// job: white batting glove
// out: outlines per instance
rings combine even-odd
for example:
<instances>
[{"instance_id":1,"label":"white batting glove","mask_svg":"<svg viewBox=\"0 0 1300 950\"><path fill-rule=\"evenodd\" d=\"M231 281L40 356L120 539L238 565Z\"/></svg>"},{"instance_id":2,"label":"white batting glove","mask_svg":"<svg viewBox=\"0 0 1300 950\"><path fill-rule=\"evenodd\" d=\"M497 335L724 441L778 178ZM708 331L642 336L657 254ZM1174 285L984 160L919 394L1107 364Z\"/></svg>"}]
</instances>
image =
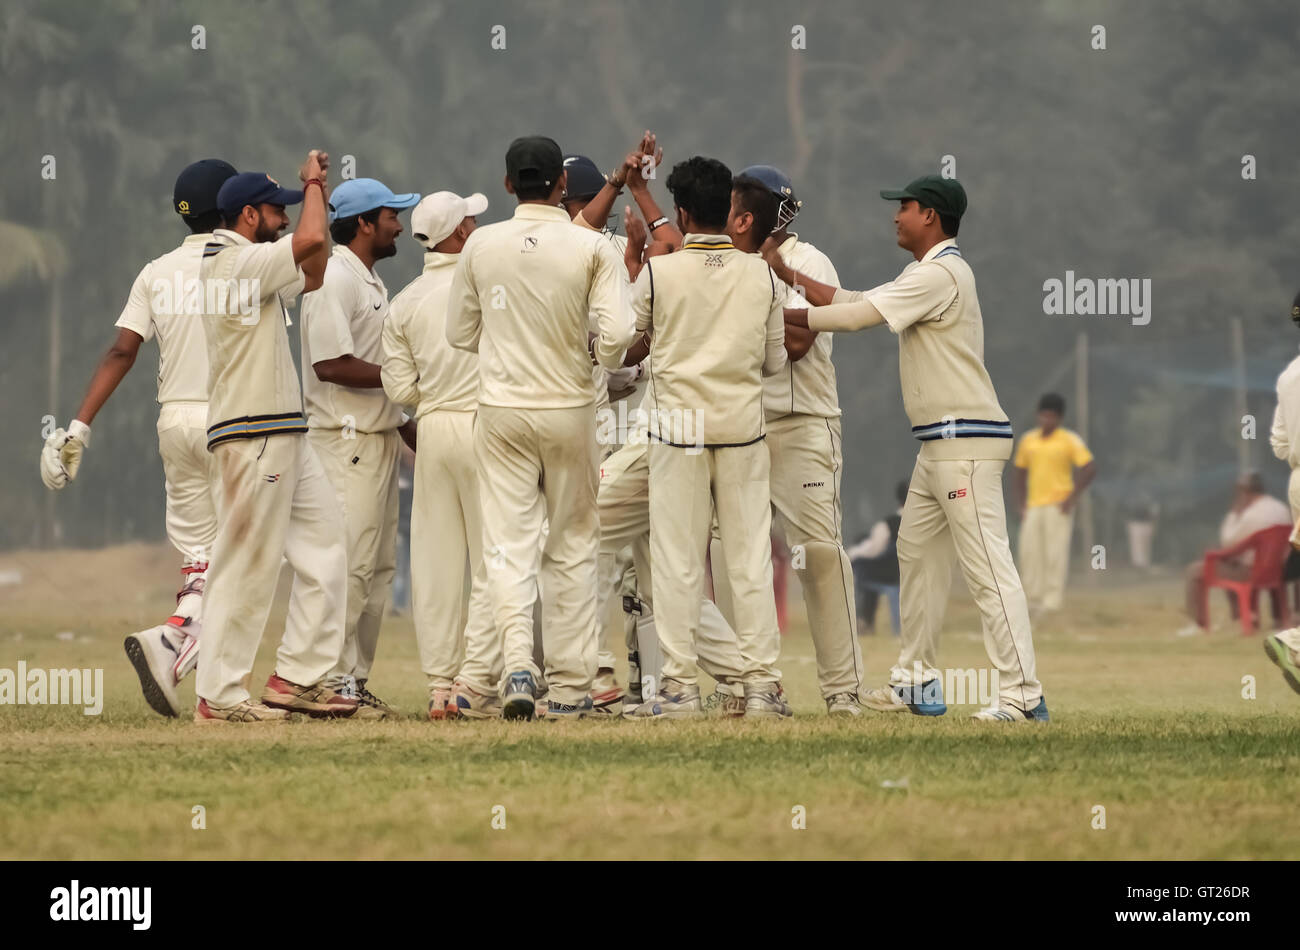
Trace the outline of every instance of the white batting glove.
<instances>
[{"instance_id":1,"label":"white batting glove","mask_svg":"<svg viewBox=\"0 0 1300 950\"><path fill-rule=\"evenodd\" d=\"M82 455L89 442L91 428L75 418L66 430L61 428L54 431L45 442L41 457L41 475L44 483L50 490L59 490L65 487L69 481L74 480L81 464Z\"/></svg>"}]
</instances>

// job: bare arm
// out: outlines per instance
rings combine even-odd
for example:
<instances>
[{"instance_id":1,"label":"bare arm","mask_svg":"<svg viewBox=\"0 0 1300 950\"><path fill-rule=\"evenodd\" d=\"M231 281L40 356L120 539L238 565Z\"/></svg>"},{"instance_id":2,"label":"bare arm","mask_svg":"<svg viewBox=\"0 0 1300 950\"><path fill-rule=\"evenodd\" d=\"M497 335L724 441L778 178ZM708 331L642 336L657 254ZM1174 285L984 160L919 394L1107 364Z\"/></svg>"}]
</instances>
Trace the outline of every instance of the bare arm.
<instances>
[{"instance_id":1,"label":"bare arm","mask_svg":"<svg viewBox=\"0 0 1300 950\"><path fill-rule=\"evenodd\" d=\"M97 414L133 365L143 338L132 330L119 328L118 335L97 366L75 418L89 427Z\"/></svg>"},{"instance_id":2,"label":"bare arm","mask_svg":"<svg viewBox=\"0 0 1300 950\"><path fill-rule=\"evenodd\" d=\"M802 359L812 347L818 334L814 331L793 325L787 321L785 328L785 346L790 362L796 362ZM793 312L786 309L785 313Z\"/></svg>"},{"instance_id":3,"label":"bare arm","mask_svg":"<svg viewBox=\"0 0 1300 950\"><path fill-rule=\"evenodd\" d=\"M809 303L815 306L825 306L833 303L835 292L838 288L818 281L789 267L781 256L777 242L769 236L760 249L761 254L780 280L799 291Z\"/></svg>"},{"instance_id":4,"label":"bare arm","mask_svg":"<svg viewBox=\"0 0 1300 950\"><path fill-rule=\"evenodd\" d=\"M304 272L304 293L318 289L322 285L329 252L328 220L324 185L328 168L328 154L313 149L299 171L300 179L304 182L317 180L322 183L320 187L312 185L305 188L302 211L293 238L292 248L295 262Z\"/></svg>"},{"instance_id":5,"label":"bare arm","mask_svg":"<svg viewBox=\"0 0 1300 950\"><path fill-rule=\"evenodd\" d=\"M1015 466L1012 484L1013 499L1020 516L1023 520L1026 511L1027 489L1027 468Z\"/></svg>"},{"instance_id":6,"label":"bare arm","mask_svg":"<svg viewBox=\"0 0 1300 950\"><path fill-rule=\"evenodd\" d=\"M1078 470L1074 480L1074 487L1071 493L1061 505L1062 510L1068 513L1072 509L1078 498L1094 479L1096 474L1096 461L1091 461Z\"/></svg>"},{"instance_id":7,"label":"bare arm","mask_svg":"<svg viewBox=\"0 0 1300 950\"><path fill-rule=\"evenodd\" d=\"M343 356L314 363L313 370L321 381L354 388L382 388L382 369L379 364L373 363L348 354Z\"/></svg>"}]
</instances>

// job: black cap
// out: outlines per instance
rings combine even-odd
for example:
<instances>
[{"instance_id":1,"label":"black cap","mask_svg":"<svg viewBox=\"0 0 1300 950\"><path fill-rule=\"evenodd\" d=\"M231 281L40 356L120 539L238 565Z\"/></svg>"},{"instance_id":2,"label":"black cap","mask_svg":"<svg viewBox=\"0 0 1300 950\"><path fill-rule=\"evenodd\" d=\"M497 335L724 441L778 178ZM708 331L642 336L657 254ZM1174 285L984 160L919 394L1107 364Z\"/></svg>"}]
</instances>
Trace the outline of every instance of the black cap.
<instances>
[{"instance_id":1,"label":"black cap","mask_svg":"<svg viewBox=\"0 0 1300 950\"><path fill-rule=\"evenodd\" d=\"M563 169L567 176L566 187L563 198L567 200L579 200L592 198L599 192L606 182L604 176L590 158L580 155L570 155L563 158Z\"/></svg>"},{"instance_id":2,"label":"black cap","mask_svg":"<svg viewBox=\"0 0 1300 950\"><path fill-rule=\"evenodd\" d=\"M963 216L967 208L967 198L964 189L956 179L950 179L937 175L928 175L914 180L901 190L882 190L880 194L882 198L889 200L914 199L923 207L935 210L938 214L959 219Z\"/></svg>"},{"instance_id":3,"label":"black cap","mask_svg":"<svg viewBox=\"0 0 1300 950\"><path fill-rule=\"evenodd\" d=\"M563 156L560 148L554 140L543 136L528 136L515 139L509 146L506 157L506 171L511 183L516 187L523 185L538 185L553 186L563 171Z\"/></svg>"},{"instance_id":4,"label":"black cap","mask_svg":"<svg viewBox=\"0 0 1300 950\"><path fill-rule=\"evenodd\" d=\"M205 159L189 164L179 175L174 185L173 206L177 213L187 218L211 212L217 209L217 196L222 184L238 173L233 166L221 159Z\"/></svg>"},{"instance_id":5,"label":"black cap","mask_svg":"<svg viewBox=\"0 0 1300 950\"><path fill-rule=\"evenodd\" d=\"M1300 326L1300 293L1297 293L1292 305L1291 312L1291 319L1295 322L1297 326Z\"/></svg>"},{"instance_id":6,"label":"black cap","mask_svg":"<svg viewBox=\"0 0 1300 950\"><path fill-rule=\"evenodd\" d=\"M286 206L300 203L303 199L303 190L283 189L278 182L265 173L257 172L246 172L235 175L223 184L217 196L217 206L225 216L230 217L238 214L246 205L268 204Z\"/></svg>"}]
</instances>

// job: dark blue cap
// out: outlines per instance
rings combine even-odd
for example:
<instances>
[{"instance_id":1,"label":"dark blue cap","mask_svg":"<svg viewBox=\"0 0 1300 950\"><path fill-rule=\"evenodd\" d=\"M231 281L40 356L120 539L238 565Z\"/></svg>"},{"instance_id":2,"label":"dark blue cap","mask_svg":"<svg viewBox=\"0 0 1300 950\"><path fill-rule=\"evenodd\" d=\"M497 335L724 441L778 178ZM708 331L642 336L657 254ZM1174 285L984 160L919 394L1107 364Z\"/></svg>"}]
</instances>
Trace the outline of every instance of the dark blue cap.
<instances>
[{"instance_id":1,"label":"dark blue cap","mask_svg":"<svg viewBox=\"0 0 1300 950\"><path fill-rule=\"evenodd\" d=\"M217 197L217 206L224 216L229 217L236 215L246 206L264 204L286 206L300 203L303 198L303 191L282 188L278 182L265 173L257 172L244 172L229 178L221 187Z\"/></svg>"},{"instance_id":2,"label":"dark blue cap","mask_svg":"<svg viewBox=\"0 0 1300 950\"><path fill-rule=\"evenodd\" d=\"M233 166L221 159L203 159L189 165L182 170L175 182L173 199L175 212L187 218L208 213L217 209L217 196L222 185L238 173Z\"/></svg>"},{"instance_id":3,"label":"dark blue cap","mask_svg":"<svg viewBox=\"0 0 1300 950\"><path fill-rule=\"evenodd\" d=\"M570 155L563 158L563 167L567 175L567 185L563 196L565 200L579 200L593 198L606 183L605 177L590 158L582 155Z\"/></svg>"}]
</instances>

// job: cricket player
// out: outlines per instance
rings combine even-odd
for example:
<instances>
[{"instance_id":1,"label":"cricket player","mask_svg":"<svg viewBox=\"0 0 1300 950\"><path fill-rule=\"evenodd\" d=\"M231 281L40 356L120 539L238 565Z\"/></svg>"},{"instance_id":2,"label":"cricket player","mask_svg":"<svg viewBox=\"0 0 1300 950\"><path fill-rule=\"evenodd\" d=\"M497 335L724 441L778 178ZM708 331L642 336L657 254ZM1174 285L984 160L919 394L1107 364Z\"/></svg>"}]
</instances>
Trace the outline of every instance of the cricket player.
<instances>
[{"instance_id":1,"label":"cricket player","mask_svg":"<svg viewBox=\"0 0 1300 950\"><path fill-rule=\"evenodd\" d=\"M733 595L747 716L790 716L776 665L780 648L773 593L770 548L769 456L764 441L762 377L780 371L786 362L782 314L785 293L760 257L737 249L726 232L733 208L731 171L719 161L698 156L677 164L667 180L684 240L680 252L647 261L632 290L637 331L650 333L650 384L656 411L649 428L650 552L658 636L663 655L663 673L657 695L635 708L632 718L686 718L703 714L696 669L705 555L715 509Z\"/></svg>"},{"instance_id":2,"label":"cricket player","mask_svg":"<svg viewBox=\"0 0 1300 950\"><path fill-rule=\"evenodd\" d=\"M1019 557L1026 596L1032 614L1060 610L1067 579L1074 507L1079 497L1095 477L1096 467L1092 453L1078 435L1062 426L1065 409L1065 399L1057 393L1047 393L1040 398L1037 413L1038 427L1022 436L1015 453L1013 490L1020 516Z\"/></svg>"},{"instance_id":3,"label":"cricket player","mask_svg":"<svg viewBox=\"0 0 1300 950\"><path fill-rule=\"evenodd\" d=\"M246 172L228 179L217 196L224 223L204 250L200 279L214 291L203 315L210 369L208 446L216 461L221 501L207 593L203 661L197 673L197 722L262 723L286 719L291 710L315 716L350 716L358 703L323 684L337 667L343 647L348 567L344 524L336 496L307 437L301 393L288 338L284 299L322 285L328 252L325 182L329 156L312 150L298 173L306 191L286 190L266 174ZM284 635L260 703L252 701L246 686L274 597L282 557L295 572ZM304 207L292 240L276 240L289 224L284 207L302 202Z\"/></svg>"},{"instance_id":4,"label":"cricket player","mask_svg":"<svg viewBox=\"0 0 1300 950\"><path fill-rule=\"evenodd\" d=\"M534 661L532 612L541 585L544 660L550 718L581 717L591 708L590 691L597 664L596 574L600 532L596 501L597 468L592 357L607 369L619 368L633 333L623 285L624 265L604 236L575 226L559 203L565 187L562 152L552 139L532 135L512 141L506 155L506 189L520 201L511 219L479 228L468 239L456 267L448 305L446 337L451 346L480 353L478 411L474 433L489 592L504 654L503 717L532 719L536 710L538 664ZM589 320L599 328L589 344ZM543 520L550 528L542 545Z\"/></svg>"},{"instance_id":5,"label":"cricket player","mask_svg":"<svg viewBox=\"0 0 1300 950\"><path fill-rule=\"evenodd\" d=\"M792 562L800 578L818 666L819 684L829 715L854 717L862 714L858 696L862 683L862 656L856 636L856 611L852 564L842 544L842 503L840 491L842 464L841 412L832 357L832 334L793 328L787 331L789 360L782 372L764 379L764 401L774 517L792 553ZM829 257L788 229L801 207L788 176L772 166L756 165L743 169L738 177L760 181L779 203L772 239L787 265L831 287L840 283ZM788 289L787 307L807 306L793 287Z\"/></svg>"},{"instance_id":6,"label":"cricket player","mask_svg":"<svg viewBox=\"0 0 1300 950\"><path fill-rule=\"evenodd\" d=\"M394 298L384 327L382 377L385 391L393 402L413 409L418 432L411 525L413 616L418 648L429 691L428 718L493 718L500 715L501 650L493 619L483 555L478 476L474 460L473 434L479 383L479 355L451 347L446 338L447 302L459 256L489 201L480 192L463 197L447 190L425 196L411 213L412 233L425 249L423 272ZM467 598L464 581L468 564L473 581Z\"/></svg>"},{"instance_id":7,"label":"cricket player","mask_svg":"<svg viewBox=\"0 0 1300 950\"><path fill-rule=\"evenodd\" d=\"M649 683L658 685L662 668L653 605L653 579L650 552L649 476L649 422L656 417L653 397L648 392L636 415L626 443L602 463L598 501L600 510L602 554L619 551L630 544L634 566L635 589L625 596L637 618L629 628L628 650L635 686L644 676ZM714 601L702 595L696 645L698 666L718 683L715 691L703 701L703 710L734 718L744 717L746 706L743 683L743 664L738 637ZM776 220L776 206L760 181L733 181L733 211L728 218L728 234L737 247L749 253L756 251ZM633 360L649 345L648 334L643 332L633 343L625 359ZM634 706L624 713L630 718L641 718Z\"/></svg>"},{"instance_id":8,"label":"cricket player","mask_svg":"<svg viewBox=\"0 0 1300 950\"><path fill-rule=\"evenodd\" d=\"M921 715L944 715L937 644L950 583L950 545L954 544L968 586L982 614L986 650L999 675L999 703L975 714L975 719L1000 722L1048 721L1048 711L1037 676L1027 603L1009 548L1001 483L1002 470L1012 451L1012 430L983 364L983 327L973 273L954 240L968 200L958 181L931 175L914 180L905 189L881 191L882 198L900 202L895 218L898 244L916 258L895 280L862 293L837 289L792 270L768 249L765 253L781 280L802 287L813 308L786 312L788 322L817 331L850 331L885 324L898 336L904 407L921 447L912 476L897 540L901 577L901 654L888 686L863 694L864 705L880 711L908 710Z\"/></svg>"},{"instance_id":9,"label":"cricket player","mask_svg":"<svg viewBox=\"0 0 1300 950\"><path fill-rule=\"evenodd\" d=\"M575 225L604 233L626 265L628 257L628 239L608 225L609 215L630 174L642 174L641 154L648 141L643 137L641 144L610 174L602 174L590 158L576 154L564 157L566 180L563 204ZM593 713L619 714L626 694L615 678L615 656L606 639L613 636L613 628L605 629L603 622L610 612L611 603L629 583L635 583L630 549L609 549L602 543L598 564L598 619L603 631L598 652L598 667L592 689ZM602 464L615 451L620 433L615 403L643 394L644 364L638 362L611 371L594 363L594 381L597 392L596 414L597 420L598 458ZM630 272L624 272L625 289L630 295L631 283Z\"/></svg>"},{"instance_id":10,"label":"cricket player","mask_svg":"<svg viewBox=\"0 0 1300 950\"><path fill-rule=\"evenodd\" d=\"M1295 357L1280 375L1277 384L1278 404L1275 410L1270 441L1274 454L1280 459L1287 461L1292 469L1287 491L1292 519L1296 526L1291 535L1291 546L1300 551L1300 357ZM1271 661L1279 666L1288 685L1300 694L1300 627L1295 627L1265 637L1264 648ZM1291 310L1291 320L1300 327L1300 294L1296 295Z\"/></svg>"},{"instance_id":11,"label":"cricket player","mask_svg":"<svg viewBox=\"0 0 1300 950\"><path fill-rule=\"evenodd\" d=\"M191 232L176 249L147 264L138 274L117 324L117 338L98 365L73 422L51 434L42 451L41 470L46 487L58 491L76 476L94 419L135 362L142 341L157 339L159 356L157 397L160 407L157 430L165 478L167 536L182 558L182 583L174 612L164 623L126 637L125 650L138 675L146 701L158 713L175 718L181 713L176 686L197 664L202 618L202 598L217 525L215 468L206 447L208 363L203 327L199 273L203 250L220 221L216 198L221 185L237 171L221 159L205 159L185 167L174 184L173 206Z\"/></svg>"},{"instance_id":12,"label":"cricket player","mask_svg":"<svg viewBox=\"0 0 1300 950\"><path fill-rule=\"evenodd\" d=\"M368 689L367 684L396 567L399 456L403 437L414 448L416 426L385 393L381 376L383 326L389 310L387 289L374 269L376 261L396 255L396 237L403 232L397 212L417 204L419 193L396 194L376 179L360 178L342 182L331 195L330 232L334 244L321 288L303 296L301 323L303 388L309 439L335 491L347 528L348 567L346 636L339 666L328 681L331 688L359 699L357 718L384 718L396 712Z\"/></svg>"}]
</instances>

